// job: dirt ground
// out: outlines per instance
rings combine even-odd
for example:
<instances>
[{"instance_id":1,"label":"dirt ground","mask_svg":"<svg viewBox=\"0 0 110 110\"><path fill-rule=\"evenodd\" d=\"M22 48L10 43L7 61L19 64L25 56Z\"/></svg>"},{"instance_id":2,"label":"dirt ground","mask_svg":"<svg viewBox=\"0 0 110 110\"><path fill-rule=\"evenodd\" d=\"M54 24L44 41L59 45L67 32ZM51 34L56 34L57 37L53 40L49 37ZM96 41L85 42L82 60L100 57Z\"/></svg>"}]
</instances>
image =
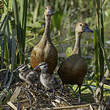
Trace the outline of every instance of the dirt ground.
<instances>
[{"instance_id":1,"label":"dirt ground","mask_svg":"<svg viewBox=\"0 0 110 110\"><path fill-rule=\"evenodd\" d=\"M51 91L46 91L44 87L40 84L38 90L36 87L26 88L26 84L21 82L16 84L15 84L11 86L13 93L13 94L10 99L10 100L7 104L3 105L1 105L3 109L4 110L12 110L13 106L12 108L13 104L17 110L97 110L97 106L94 102L94 97L93 99L92 94L82 94L81 97L81 103L79 104L77 99L77 95L75 93L74 95L72 91L68 86L64 86L64 90L62 95L60 95L60 87L59 89L55 91L55 97L52 96L53 92Z\"/></svg>"}]
</instances>

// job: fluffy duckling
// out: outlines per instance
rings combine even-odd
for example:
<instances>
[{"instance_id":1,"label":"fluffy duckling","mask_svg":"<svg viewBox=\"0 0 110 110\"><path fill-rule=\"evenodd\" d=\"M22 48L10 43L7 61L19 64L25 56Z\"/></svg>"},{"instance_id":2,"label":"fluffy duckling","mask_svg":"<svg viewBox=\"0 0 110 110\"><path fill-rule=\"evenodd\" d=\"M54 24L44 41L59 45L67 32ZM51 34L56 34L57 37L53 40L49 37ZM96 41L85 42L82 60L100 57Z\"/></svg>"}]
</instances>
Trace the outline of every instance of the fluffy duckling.
<instances>
[{"instance_id":1,"label":"fluffy duckling","mask_svg":"<svg viewBox=\"0 0 110 110\"><path fill-rule=\"evenodd\" d=\"M58 82L56 78L51 74L47 73L48 67L47 63L43 62L42 61L39 65L34 68L34 70L38 69L39 67L41 69L40 80L41 84L48 90L52 90L54 94L56 88L58 87Z\"/></svg>"},{"instance_id":2,"label":"fluffy duckling","mask_svg":"<svg viewBox=\"0 0 110 110\"><path fill-rule=\"evenodd\" d=\"M39 76L38 72L30 70L27 65L24 64L22 65L17 68L19 72L19 78L24 81L28 84L28 87L33 86L35 85L36 87L36 82L38 81L39 77Z\"/></svg>"}]
</instances>

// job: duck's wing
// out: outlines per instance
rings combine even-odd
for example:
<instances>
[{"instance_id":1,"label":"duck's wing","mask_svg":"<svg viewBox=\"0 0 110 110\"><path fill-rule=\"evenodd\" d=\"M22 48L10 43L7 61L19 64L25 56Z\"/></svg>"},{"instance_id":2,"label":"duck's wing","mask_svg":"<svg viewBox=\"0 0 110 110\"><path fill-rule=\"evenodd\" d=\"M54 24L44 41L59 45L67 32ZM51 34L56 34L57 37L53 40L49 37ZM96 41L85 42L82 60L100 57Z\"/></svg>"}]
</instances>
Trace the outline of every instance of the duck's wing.
<instances>
[{"instance_id":1,"label":"duck's wing","mask_svg":"<svg viewBox=\"0 0 110 110\"><path fill-rule=\"evenodd\" d=\"M53 75L50 75L49 80L50 85L55 86L57 84L56 81L56 80Z\"/></svg>"}]
</instances>

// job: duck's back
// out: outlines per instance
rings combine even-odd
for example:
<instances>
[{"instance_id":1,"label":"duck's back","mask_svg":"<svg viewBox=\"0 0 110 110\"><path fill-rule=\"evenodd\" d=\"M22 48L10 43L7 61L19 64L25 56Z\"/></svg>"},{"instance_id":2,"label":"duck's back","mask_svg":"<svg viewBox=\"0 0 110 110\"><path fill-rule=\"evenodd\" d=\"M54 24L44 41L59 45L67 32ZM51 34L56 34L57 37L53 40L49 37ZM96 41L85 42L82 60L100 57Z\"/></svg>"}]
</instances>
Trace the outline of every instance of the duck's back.
<instances>
[{"instance_id":1,"label":"duck's back","mask_svg":"<svg viewBox=\"0 0 110 110\"><path fill-rule=\"evenodd\" d=\"M62 64L58 71L58 73L60 76L63 82L63 83L68 84L80 84L78 85L82 84L82 82L86 73L87 73L87 65L84 59L78 55L73 55L69 57L68 57Z\"/></svg>"}]
</instances>

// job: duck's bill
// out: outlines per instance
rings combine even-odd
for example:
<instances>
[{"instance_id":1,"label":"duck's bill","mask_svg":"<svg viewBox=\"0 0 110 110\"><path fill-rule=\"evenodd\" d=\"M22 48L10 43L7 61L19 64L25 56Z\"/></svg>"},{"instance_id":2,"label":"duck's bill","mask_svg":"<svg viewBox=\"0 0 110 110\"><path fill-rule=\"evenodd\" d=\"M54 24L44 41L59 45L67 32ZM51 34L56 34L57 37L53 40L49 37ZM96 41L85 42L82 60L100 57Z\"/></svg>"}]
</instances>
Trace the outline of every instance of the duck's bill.
<instances>
[{"instance_id":1,"label":"duck's bill","mask_svg":"<svg viewBox=\"0 0 110 110\"><path fill-rule=\"evenodd\" d=\"M40 68L39 64L38 66L37 66L33 69L34 71Z\"/></svg>"},{"instance_id":2,"label":"duck's bill","mask_svg":"<svg viewBox=\"0 0 110 110\"><path fill-rule=\"evenodd\" d=\"M53 15L54 13L54 11L52 10L48 10L48 15Z\"/></svg>"},{"instance_id":3,"label":"duck's bill","mask_svg":"<svg viewBox=\"0 0 110 110\"><path fill-rule=\"evenodd\" d=\"M84 27L84 32L89 32L93 33L93 30L92 30L87 26Z\"/></svg>"}]
</instances>

